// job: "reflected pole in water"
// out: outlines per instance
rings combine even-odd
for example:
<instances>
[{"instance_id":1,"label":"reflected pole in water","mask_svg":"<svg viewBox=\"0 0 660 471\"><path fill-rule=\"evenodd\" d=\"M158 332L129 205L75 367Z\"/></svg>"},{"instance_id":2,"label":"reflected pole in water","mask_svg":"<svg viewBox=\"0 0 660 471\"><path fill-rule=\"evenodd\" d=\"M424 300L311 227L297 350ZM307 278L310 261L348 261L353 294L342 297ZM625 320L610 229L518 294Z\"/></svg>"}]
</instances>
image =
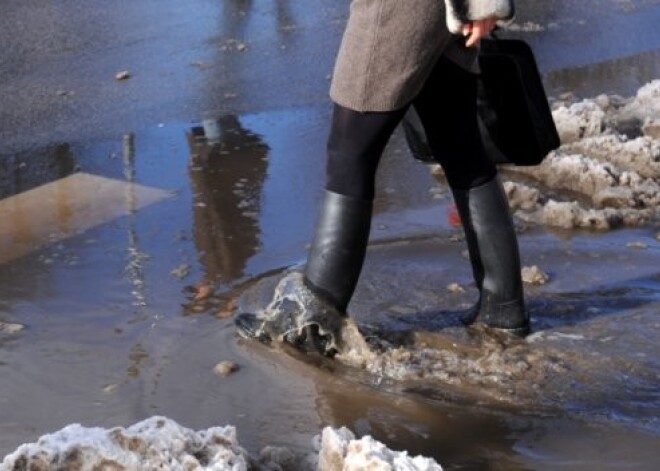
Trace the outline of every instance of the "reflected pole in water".
<instances>
[{"instance_id":1,"label":"reflected pole in water","mask_svg":"<svg viewBox=\"0 0 660 471\"><path fill-rule=\"evenodd\" d=\"M137 203L135 191L135 137L133 133L128 133L123 135L123 163L124 177L127 182L125 193L125 198L128 222L128 259L125 271L131 283L132 287L131 293L135 298L133 305L139 307L143 307L147 305L146 301L144 277L142 267L142 262L149 257L145 254L139 251L138 240L136 225L136 219Z\"/></svg>"}]
</instances>

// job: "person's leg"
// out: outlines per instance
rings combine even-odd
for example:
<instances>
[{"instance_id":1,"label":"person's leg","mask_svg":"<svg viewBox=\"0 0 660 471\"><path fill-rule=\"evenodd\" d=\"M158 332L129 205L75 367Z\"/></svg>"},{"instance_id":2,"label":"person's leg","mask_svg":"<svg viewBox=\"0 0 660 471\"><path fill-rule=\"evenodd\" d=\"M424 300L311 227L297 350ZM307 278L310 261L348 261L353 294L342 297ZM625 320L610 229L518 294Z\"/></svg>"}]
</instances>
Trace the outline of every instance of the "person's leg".
<instances>
[{"instance_id":1,"label":"person's leg","mask_svg":"<svg viewBox=\"0 0 660 471\"><path fill-rule=\"evenodd\" d=\"M375 175L384 147L406 110L383 113L360 113L335 105L327 150L326 185L315 229L314 237L305 268L305 280L309 287L324 297L341 311L345 311L356 286L364 260L370 228L372 205L374 195Z\"/></svg>"},{"instance_id":2,"label":"person's leg","mask_svg":"<svg viewBox=\"0 0 660 471\"><path fill-rule=\"evenodd\" d=\"M312 244L302 276L302 287L285 279L277 294L282 300L271 303L269 317L264 320L252 315L242 315L236 320L241 335L264 340L281 338L302 348L331 353L347 306L354 291L363 265L370 229L376 170L385 146L406 110L400 110L384 113L361 113L335 105L327 150L327 179Z\"/></svg>"},{"instance_id":3,"label":"person's leg","mask_svg":"<svg viewBox=\"0 0 660 471\"><path fill-rule=\"evenodd\" d=\"M463 69L446 58L440 58L427 82L413 104L419 115L426 132L428 141L436 160L441 164L450 187L467 190L491 181L497 174L497 169L487 155L483 145L477 119L477 76Z\"/></svg>"},{"instance_id":4,"label":"person's leg","mask_svg":"<svg viewBox=\"0 0 660 471\"><path fill-rule=\"evenodd\" d=\"M525 335L529 329L529 319L525 310L517 240L506 197L498 177L496 168L486 154L481 138L477 120L477 77L445 59L441 59L414 104L424 125L430 146L436 158L443 168L460 216L465 233L475 280L481 295L475 314L467 323L478 322L519 335Z\"/></svg>"}]
</instances>

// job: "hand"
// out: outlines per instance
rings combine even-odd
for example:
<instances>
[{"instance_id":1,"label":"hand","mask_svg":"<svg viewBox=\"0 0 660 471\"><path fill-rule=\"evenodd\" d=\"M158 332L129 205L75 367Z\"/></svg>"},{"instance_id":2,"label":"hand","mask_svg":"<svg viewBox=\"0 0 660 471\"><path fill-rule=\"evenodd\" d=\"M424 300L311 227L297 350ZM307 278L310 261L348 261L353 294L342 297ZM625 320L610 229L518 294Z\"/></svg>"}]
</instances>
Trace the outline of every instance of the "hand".
<instances>
[{"instance_id":1,"label":"hand","mask_svg":"<svg viewBox=\"0 0 660 471\"><path fill-rule=\"evenodd\" d=\"M466 46L469 47L475 46L481 39L493 30L498 20L495 16L480 20L475 20L470 23L463 25L462 30L463 35L467 37Z\"/></svg>"}]
</instances>

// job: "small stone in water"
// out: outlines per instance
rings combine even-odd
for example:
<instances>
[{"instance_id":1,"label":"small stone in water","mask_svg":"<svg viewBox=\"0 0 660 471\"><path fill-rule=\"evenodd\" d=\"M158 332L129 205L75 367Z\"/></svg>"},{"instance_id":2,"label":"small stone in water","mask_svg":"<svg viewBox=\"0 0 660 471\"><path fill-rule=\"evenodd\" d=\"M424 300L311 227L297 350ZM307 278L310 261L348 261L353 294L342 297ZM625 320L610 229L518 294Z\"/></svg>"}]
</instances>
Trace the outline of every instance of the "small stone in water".
<instances>
[{"instance_id":1,"label":"small stone in water","mask_svg":"<svg viewBox=\"0 0 660 471\"><path fill-rule=\"evenodd\" d=\"M17 333L25 329L25 326L20 324L14 323L9 323L1 322L0 320L0 333L13 334Z\"/></svg>"},{"instance_id":2,"label":"small stone in water","mask_svg":"<svg viewBox=\"0 0 660 471\"><path fill-rule=\"evenodd\" d=\"M214 373L222 377L226 377L235 372L238 371L239 367L236 363L229 361L220 361L214 368Z\"/></svg>"},{"instance_id":3,"label":"small stone in water","mask_svg":"<svg viewBox=\"0 0 660 471\"><path fill-rule=\"evenodd\" d=\"M537 266L534 265L530 267L522 267L521 274L523 282L534 285L541 285L546 284L550 277Z\"/></svg>"},{"instance_id":4,"label":"small stone in water","mask_svg":"<svg viewBox=\"0 0 660 471\"><path fill-rule=\"evenodd\" d=\"M457 294L462 293L465 291L458 283L452 283L448 285L447 288L450 292Z\"/></svg>"}]
</instances>

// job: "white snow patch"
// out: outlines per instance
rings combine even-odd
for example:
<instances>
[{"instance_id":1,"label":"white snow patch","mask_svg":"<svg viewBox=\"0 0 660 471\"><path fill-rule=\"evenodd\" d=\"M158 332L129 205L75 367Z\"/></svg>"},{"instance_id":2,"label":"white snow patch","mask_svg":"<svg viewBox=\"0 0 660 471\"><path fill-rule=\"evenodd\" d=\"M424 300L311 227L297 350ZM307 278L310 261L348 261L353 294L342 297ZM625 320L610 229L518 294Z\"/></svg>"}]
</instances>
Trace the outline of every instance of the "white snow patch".
<instances>
[{"instance_id":1,"label":"white snow patch","mask_svg":"<svg viewBox=\"0 0 660 471\"><path fill-rule=\"evenodd\" d=\"M392 451L383 444L368 436L356 439L352 432L346 428L334 429L328 427L323 430L321 440L321 449L319 455L319 470L326 471L361 471L365 470L376 471L441 471L442 467L433 459L420 456L411 457L405 452Z\"/></svg>"},{"instance_id":2,"label":"white snow patch","mask_svg":"<svg viewBox=\"0 0 660 471\"><path fill-rule=\"evenodd\" d=\"M380 442L368 436L357 439L351 431L345 428L335 429L326 427L320 436L314 437L309 451L296 454L285 447L266 447L255 456L249 455L238 443L236 430L233 426L215 427L200 431L191 430L166 417L154 416L127 428L106 429L72 424L54 433L42 436L34 443L24 444L5 457L0 466L1 471L27 470L42 471L58 469L125 471L161 470L176 471L245 471L252 469L275 471L356 471L360 470L385 471L441 471L442 467L432 459L419 456L411 457L404 451L393 451Z\"/></svg>"},{"instance_id":3,"label":"white snow patch","mask_svg":"<svg viewBox=\"0 0 660 471\"><path fill-rule=\"evenodd\" d=\"M532 167L502 167L503 173L509 180L504 185L511 206L517 217L527 222L563 228L586 228L606 230L622 226L636 226L660 218L660 80L655 80L640 88L635 97L626 99L615 95L604 95L570 104L571 97L565 96L556 105L553 114L562 142L560 148L549 154L540 165Z\"/></svg>"},{"instance_id":4,"label":"white snow patch","mask_svg":"<svg viewBox=\"0 0 660 471\"><path fill-rule=\"evenodd\" d=\"M563 106L553 112L553 117L562 143L567 143L576 141L585 137L599 135L603 129L605 117L605 112L593 101L584 101L582 102L573 104L569 107Z\"/></svg>"},{"instance_id":5,"label":"white snow patch","mask_svg":"<svg viewBox=\"0 0 660 471\"><path fill-rule=\"evenodd\" d=\"M97 469L136 471L150 469L248 471L247 453L238 445L235 427L215 427L198 432L185 428L168 418L154 416L125 429L120 427L107 430L96 427L84 427L79 424L69 425L57 432L42 436L36 443L24 444L4 458L1 469L8 471L26 469L44 470L57 469L75 469L83 471Z\"/></svg>"}]
</instances>

